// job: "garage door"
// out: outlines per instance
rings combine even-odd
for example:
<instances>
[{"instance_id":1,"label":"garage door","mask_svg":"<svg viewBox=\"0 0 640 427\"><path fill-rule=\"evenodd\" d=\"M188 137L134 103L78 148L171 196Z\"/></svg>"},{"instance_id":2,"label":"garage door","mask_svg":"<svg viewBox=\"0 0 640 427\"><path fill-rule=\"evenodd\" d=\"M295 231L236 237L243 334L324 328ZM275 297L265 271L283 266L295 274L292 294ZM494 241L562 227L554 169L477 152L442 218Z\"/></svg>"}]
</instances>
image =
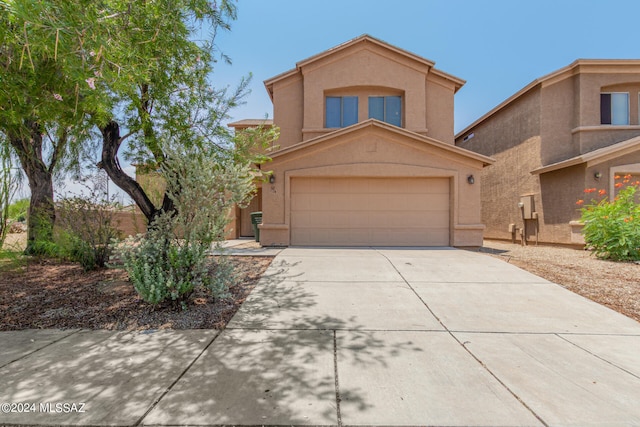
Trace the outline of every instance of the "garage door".
<instances>
[{"instance_id":1,"label":"garage door","mask_svg":"<svg viewBox=\"0 0 640 427\"><path fill-rule=\"evenodd\" d=\"M291 183L291 245L343 246L449 246L449 207L449 180L445 178L292 178Z\"/></svg>"}]
</instances>

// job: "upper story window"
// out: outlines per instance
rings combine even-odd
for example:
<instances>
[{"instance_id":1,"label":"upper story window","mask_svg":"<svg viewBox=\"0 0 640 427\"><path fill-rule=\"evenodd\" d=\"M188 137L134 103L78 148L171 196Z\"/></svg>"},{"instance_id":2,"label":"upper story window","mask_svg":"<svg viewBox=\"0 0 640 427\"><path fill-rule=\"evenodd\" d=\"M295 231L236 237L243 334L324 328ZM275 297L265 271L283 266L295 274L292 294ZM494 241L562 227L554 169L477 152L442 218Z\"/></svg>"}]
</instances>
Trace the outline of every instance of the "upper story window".
<instances>
[{"instance_id":1,"label":"upper story window","mask_svg":"<svg viewBox=\"0 0 640 427\"><path fill-rule=\"evenodd\" d=\"M601 93L601 124L622 125L629 125L629 94L625 92L613 92L611 93Z\"/></svg>"},{"instance_id":2,"label":"upper story window","mask_svg":"<svg viewBox=\"0 0 640 427\"><path fill-rule=\"evenodd\" d=\"M326 120L326 128L336 128L345 127L358 123L358 96L328 96L326 99L326 112L325 116Z\"/></svg>"},{"instance_id":3,"label":"upper story window","mask_svg":"<svg viewBox=\"0 0 640 427\"><path fill-rule=\"evenodd\" d=\"M402 119L401 109L402 101L401 96L371 96L369 99L369 118L373 118L396 126L401 127Z\"/></svg>"}]
</instances>

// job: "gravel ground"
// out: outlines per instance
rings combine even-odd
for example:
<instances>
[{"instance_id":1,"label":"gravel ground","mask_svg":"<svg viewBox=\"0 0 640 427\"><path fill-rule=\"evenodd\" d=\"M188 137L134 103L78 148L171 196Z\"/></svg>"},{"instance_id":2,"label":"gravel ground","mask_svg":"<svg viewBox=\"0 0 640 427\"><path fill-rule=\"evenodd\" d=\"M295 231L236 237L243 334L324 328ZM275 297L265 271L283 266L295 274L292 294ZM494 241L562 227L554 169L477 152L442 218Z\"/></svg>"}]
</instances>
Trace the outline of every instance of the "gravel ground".
<instances>
[{"instance_id":1,"label":"gravel ground","mask_svg":"<svg viewBox=\"0 0 640 427\"><path fill-rule=\"evenodd\" d=\"M525 246L508 242L486 240L480 251L496 257L562 286L574 292L637 320L640 321L640 264L629 262L615 262L598 259L591 252L572 248L541 245L537 246L533 245Z\"/></svg>"},{"instance_id":2,"label":"gravel ground","mask_svg":"<svg viewBox=\"0 0 640 427\"><path fill-rule=\"evenodd\" d=\"M235 289L236 295L230 300L213 302L204 295L195 298L189 314L166 310L154 310L139 301L122 270L105 270L98 273L84 273L78 266L49 262L34 263L26 268L0 272L0 330L31 328L82 327L102 329L189 328L222 327L246 297L271 261L267 258L254 257L235 260L242 285ZM487 240L479 251L498 258L524 269L637 320L640 321L640 264L615 262L600 260L587 251L563 247L512 244L508 242ZM24 234L8 236L7 243L21 247L27 238ZM247 247L258 246L253 242L247 242Z\"/></svg>"},{"instance_id":3,"label":"gravel ground","mask_svg":"<svg viewBox=\"0 0 640 427\"><path fill-rule=\"evenodd\" d=\"M34 259L16 264L9 261L0 262L0 331L51 328L72 328L122 330L172 329L223 329L249 294L273 259L271 257L231 257L236 279L230 290L230 297L223 299L213 298L207 290L197 289L191 297L187 310L182 310L167 304L156 307L142 301L133 288L124 270L114 268L85 272L76 264L44 259Z\"/></svg>"}]
</instances>

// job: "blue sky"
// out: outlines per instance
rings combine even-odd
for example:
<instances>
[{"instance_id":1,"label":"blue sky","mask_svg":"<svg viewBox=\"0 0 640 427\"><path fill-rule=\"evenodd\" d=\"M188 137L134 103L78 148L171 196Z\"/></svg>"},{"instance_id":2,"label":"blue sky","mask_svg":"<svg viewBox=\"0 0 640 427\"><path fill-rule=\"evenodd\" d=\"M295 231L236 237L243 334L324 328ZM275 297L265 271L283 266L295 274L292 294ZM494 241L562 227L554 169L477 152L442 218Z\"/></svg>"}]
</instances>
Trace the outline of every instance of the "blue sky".
<instances>
[{"instance_id":1,"label":"blue sky","mask_svg":"<svg viewBox=\"0 0 640 427\"><path fill-rule=\"evenodd\" d=\"M247 104L232 111L233 119L272 117L272 106L263 84L264 80L293 68L297 62L363 34L367 34L435 62L438 69L467 81L455 98L455 132L459 131L532 81L567 65L579 58L598 58L617 59L640 58L640 1L632 0L385 0L238 0L238 21L233 22L231 32L218 34L217 43L220 49L232 59L232 66L218 63L213 79L215 86L235 86L241 77L253 73L252 92L247 99Z\"/></svg>"},{"instance_id":2,"label":"blue sky","mask_svg":"<svg viewBox=\"0 0 640 427\"><path fill-rule=\"evenodd\" d=\"M219 62L212 78L216 87L235 87L242 77L253 73L251 93L246 99L247 103L232 111L232 119L272 117L272 104L263 85L263 81L295 67L298 62L365 33L435 62L436 68L467 81L455 96L455 128L458 132L532 81L567 65L579 58L598 58L617 59L640 58L640 0L313 0L238 0L238 20L232 23L232 31L219 33L216 40L220 50L232 59L232 66ZM67 180L70 189L77 192L77 185ZM111 191L122 193L111 183ZM129 173L133 174L133 168L126 165ZM125 203L129 202L128 197L122 196Z\"/></svg>"}]
</instances>

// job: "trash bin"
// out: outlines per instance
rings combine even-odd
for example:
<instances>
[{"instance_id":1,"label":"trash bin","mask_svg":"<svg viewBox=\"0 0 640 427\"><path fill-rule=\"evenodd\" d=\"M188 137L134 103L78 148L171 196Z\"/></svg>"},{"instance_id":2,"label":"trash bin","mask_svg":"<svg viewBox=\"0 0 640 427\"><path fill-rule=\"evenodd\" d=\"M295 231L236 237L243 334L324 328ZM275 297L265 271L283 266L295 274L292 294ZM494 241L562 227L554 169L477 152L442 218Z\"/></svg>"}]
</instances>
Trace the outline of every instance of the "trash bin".
<instances>
[{"instance_id":1,"label":"trash bin","mask_svg":"<svg viewBox=\"0 0 640 427\"><path fill-rule=\"evenodd\" d=\"M258 225L262 223L262 212L251 212L250 214L254 232L256 242L260 242L260 230L258 226Z\"/></svg>"}]
</instances>

